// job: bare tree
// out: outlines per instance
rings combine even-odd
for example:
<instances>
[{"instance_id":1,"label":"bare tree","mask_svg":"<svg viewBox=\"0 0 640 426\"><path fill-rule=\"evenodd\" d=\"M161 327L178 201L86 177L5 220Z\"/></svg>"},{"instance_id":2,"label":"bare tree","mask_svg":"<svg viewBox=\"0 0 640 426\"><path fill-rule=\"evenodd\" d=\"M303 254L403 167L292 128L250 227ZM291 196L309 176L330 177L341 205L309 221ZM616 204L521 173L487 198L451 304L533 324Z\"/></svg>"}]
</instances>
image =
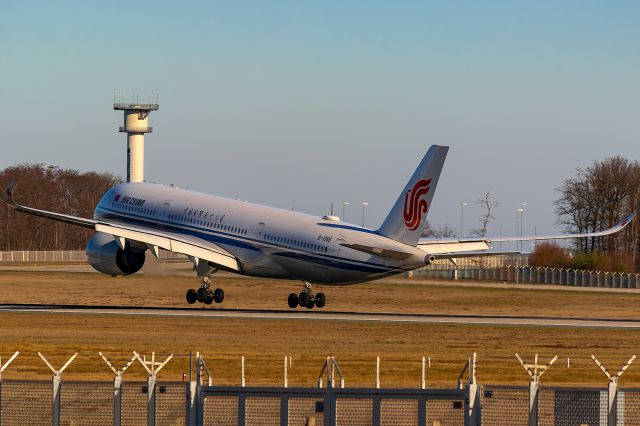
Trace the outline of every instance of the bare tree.
<instances>
[{"instance_id":1,"label":"bare tree","mask_svg":"<svg viewBox=\"0 0 640 426\"><path fill-rule=\"evenodd\" d=\"M423 237L438 238L452 238L456 236L455 231L446 224L443 226L439 226L436 228L432 227L428 221L425 226L424 230L421 236Z\"/></svg>"},{"instance_id":2,"label":"bare tree","mask_svg":"<svg viewBox=\"0 0 640 426\"><path fill-rule=\"evenodd\" d=\"M482 198L477 201L477 204L482 208L483 212L480 221L480 227L471 231L471 235L476 237L485 238L489 224L492 219L495 219L492 213L494 209L498 206L498 202L492 199L491 193L487 192Z\"/></svg>"},{"instance_id":3,"label":"bare tree","mask_svg":"<svg viewBox=\"0 0 640 426\"><path fill-rule=\"evenodd\" d=\"M4 185L11 180L17 181L18 185L15 197L17 202L42 209L86 217L92 217L95 206L101 197L109 188L123 180L113 174L92 172L81 173L76 170L66 169L40 164L22 164L0 171L0 184ZM10 208L1 208L0 214L0 250L25 250L82 249L91 234L90 230L41 218L15 212Z\"/></svg>"},{"instance_id":4,"label":"bare tree","mask_svg":"<svg viewBox=\"0 0 640 426\"><path fill-rule=\"evenodd\" d=\"M616 156L601 161L597 161L587 168L577 168L575 177L566 179L558 190L561 196L554 202L560 222L568 232L592 232L613 226L632 211L637 211L640 200L640 163ZM597 250L616 252L635 252L637 245L637 225L634 224L621 233L602 237L596 237L576 241L576 247L587 254Z\"/></svg>"}]
</instances>

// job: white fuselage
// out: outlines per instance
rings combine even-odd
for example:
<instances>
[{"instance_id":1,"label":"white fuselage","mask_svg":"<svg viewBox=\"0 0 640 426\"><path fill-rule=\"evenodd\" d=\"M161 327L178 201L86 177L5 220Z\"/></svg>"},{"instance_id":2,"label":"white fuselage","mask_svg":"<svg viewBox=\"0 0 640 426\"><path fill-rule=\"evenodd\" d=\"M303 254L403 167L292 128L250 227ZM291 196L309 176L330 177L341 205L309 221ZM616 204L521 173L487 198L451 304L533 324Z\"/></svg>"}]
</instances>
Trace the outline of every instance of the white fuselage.
<instances>
[{"instance_id":1,"label":"white fuselage","mask_svg":"<svg viewBox=\"0 0 640 426\"><path fill-rule=\"evenodd\" d=\"M168 186L145 183L126 183L114 187L105 194L96 207L95 219L131 224L200 238L223 248L238 259L243 274L259 277L296 279L319 284L347 284L366 281L415 269L425 265L425 251L382 236L373 230L335 220L327 220L314 216L180 189ZM349 248L343 244L357 244L411 254L402 260L388 259Z\"/></svg>"}]
</instances>

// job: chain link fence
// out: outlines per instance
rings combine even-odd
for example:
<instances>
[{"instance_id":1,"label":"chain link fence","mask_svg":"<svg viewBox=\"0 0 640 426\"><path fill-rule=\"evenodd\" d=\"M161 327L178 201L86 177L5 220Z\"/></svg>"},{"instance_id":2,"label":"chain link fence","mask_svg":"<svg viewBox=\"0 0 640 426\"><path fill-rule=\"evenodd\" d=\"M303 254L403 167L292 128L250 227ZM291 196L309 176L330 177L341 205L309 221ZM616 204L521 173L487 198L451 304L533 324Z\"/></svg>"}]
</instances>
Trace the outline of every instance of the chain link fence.
<instances>
[{"instance_id":1,"label":"chain link fence","mask_svg":"<svg viewBox=\"0 0 640 426\"><path fill-rule=\"evenodd\" d=\"M538 411L538 424L541 426L561 426L580 425L584 424L589 425L607 425L607 392L595 389L547 388L541 388L540 391ZM604 410L600 408L604 397Z\"/></svg>"},{"instance_id":2,"label":"chain link fence","mask_svg":"<svg viewBox=\"0 0 640 426\"><path fill-rule=\"evenodd\" d=\"M481 387L481 396L482 418L483 424L490 425L519 426L525 426L529 424L529 387L501 386L485 385Z\"/></svg>"},{"instance_id":3,"label":"chain link fence","mask_svg":"<svg viewBox=\"0 0 640 426\"><path fill-rule=\"evenodd\" d=\"M23 381L3 381L0 385L0 421L3 426L16 426L42 424L51 424L53 412L52 407L52 385L50 381Z\"/></svg>"},{"instance_id":4,"label":"chain link fence","mask_svg":"<svg viewBox=\"0 0 640 426\"><path fill-rule=\"evenodd\" d=\"M469 266L465 267L445 265L432 265L409 274L413 277L421 277L451 279L466 279L478 281L488 281L560 285L582 287L638 289L640 284L640 274L589 271L555 268L505 266L501 267L481 267Z\"/></svg>"},{"instance_id":5,"label":"chain link fence","mask_svg":"<svg viewBox=\"0 0 640 426\"><path fill-rule=\"evenodd\" d=\"M284 387L215 386L210 382L204 386L204 372L211 380L208 367L200 355L196 354L195 371L190 369L189 381L175 382L156 382L157 375L175 355L171 354L161 362L154 352L150 358L137 353L122 370L117 370L104 355L99 353L114 373L114 381L97 382L62 381L62 373L78 354L73 355L60 370L55 370L42 354L38 354L54 374L51 381L2 380L1 374L20 353L16 352L0 369L0 426L41 424L66 425L253 425L335 425L356 426L360 425L489 426L552 425L557 426L640 425L640 389L618 389L618 380L635 359L635 354L614 374L592 354L592 359L608 379L608 388L584 388L540 386L540 379L556 360L557 356L542 364L537 354L532 363L526 362L516 353L516 357L531 379L528 386L478 385L476 375L477 358L475 353L464 366L455 387L442 389L427 388L423 377L421 388L345 388L341 370L333 357L327 358L318 378L316 387L286 387L286 367ZM149 372L148 382L122 381L123 373L136 358ZM469 377L465 387L462 378L466 373Z\"/></svg>"},{"instance_id":6,"label":"chain link fence","mask_svg":"<svg viewBox=\"0 0 640 426\"><path fill-rule=\"evenodd\" d=\"M464 391L459 389L419 390L397 389L371 389L281 388L203 387L199 393L201 412L199 419L189 423L188 414L190 396L187 383L158 383L156 398L156 425L202 424L207 425L306 425L313 421L317 425L427 425L456 426L465 424L466 397ZM603 389L540 387L537 409L538 426L607 425L607 391ZM61 384L61 400L60 425L113 425L114 400L113 395L113 382L66 382ZM0 425L52 424L52 382L11 380L0 384ZM529 387L482 385L480 389L480 409L483 426L524 426L529 424ZM148 394L145 382L127 382L122 384L121 425L147 425ZM617 425L640 425L640 389L624 389L619 392L617 402Z\"/></svg>"},{"instance_id":7,"label":"chain link fence","mask_svg":"<svg viewBox=\"0 0 640 426\"><path fill-rule=\"evenodd\" d=\"M31 262L36 263L55 262L64 262L83 263L87 261L86 251L82 250L60 250L58 251L0 251L0 262ZM160 259L167 260L183 260L187 258L181 254L160 250Z\"/></svg>"}]
</instances>

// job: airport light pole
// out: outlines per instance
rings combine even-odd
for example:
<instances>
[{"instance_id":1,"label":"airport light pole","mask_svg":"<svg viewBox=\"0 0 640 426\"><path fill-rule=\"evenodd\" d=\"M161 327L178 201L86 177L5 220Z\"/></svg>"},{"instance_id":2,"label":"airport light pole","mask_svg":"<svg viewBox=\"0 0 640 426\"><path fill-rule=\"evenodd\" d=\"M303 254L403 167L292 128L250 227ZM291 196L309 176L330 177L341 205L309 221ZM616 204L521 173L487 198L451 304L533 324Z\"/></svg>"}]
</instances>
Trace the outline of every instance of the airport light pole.
<instances>
[{"instance_id":1,"label":"airport light pole","mask_svg":"<svg viewBox=\"0 0 640 426\"><path fill-rule=\"evenodd\" d=\"M527 205L526 203L521 203L520 206L521 213L520 216L520 237L524 236L523 235L524 222L524 218L525 208ZM523 250L523 246L524 246L522 239L520 242L521 246L521 251Z\"/></svg>"},{"instance_id":2,"label":"airport light pole","mask_svg":"<svg viewBox=\"0 0 640 426\"><path fill-rule=\"evenodd\" d=\"M367 202L363 202L362 205L363 208L362 213L362 228L364 228L365 224L365 211L366 205L367 207L369 203Z\"/></svg>"},{"instance_id":3,"label":"airport light pole","mask_svg":"<svg viewBox=\"0 0 640 426\"><path fill-rule=\"evenodd\" d=\"M464 237L463 236L463 232L464 216L464 207L468 205L468 203L466 202L462 202L461 205L461 211L460 230L460 238Z\"/></svg>"},{"instance_id":4,"label":"airport light pole","mask_svg":"<svg viewBox=\"0 0 640 426\"><path fill-rule=\"evenodd\" d=\"M342 209L342 220L345 221L346 219L346 206L351 204L348 202L343 202Z\"/></svg>"},{"instance_id":5,"label":"airport light pole","mask_svg":"<svg viewBox=\"0 0 640 426\"><path fill-rule=\"evenodd\" d=\"M518 232L521 238L522 236L522 217L524 210L523 208L519 208L517 211L517 220L518 218L517 224ZM521 251L522 245L522 240L518 241L517 247L516 247L518 251Z\"/></svg>"},{"instance_id":6,"label":"airport light pole","mask_svg":"<svg viewBox=\"0 0 640 426\"><path fill-rule=\"evenodd\" d=\"M11 249L10 238L10 207L8 203L7 205L7 217L6 222L7 242L7 251L10 251Z\"/></svg>"}]
</instances>

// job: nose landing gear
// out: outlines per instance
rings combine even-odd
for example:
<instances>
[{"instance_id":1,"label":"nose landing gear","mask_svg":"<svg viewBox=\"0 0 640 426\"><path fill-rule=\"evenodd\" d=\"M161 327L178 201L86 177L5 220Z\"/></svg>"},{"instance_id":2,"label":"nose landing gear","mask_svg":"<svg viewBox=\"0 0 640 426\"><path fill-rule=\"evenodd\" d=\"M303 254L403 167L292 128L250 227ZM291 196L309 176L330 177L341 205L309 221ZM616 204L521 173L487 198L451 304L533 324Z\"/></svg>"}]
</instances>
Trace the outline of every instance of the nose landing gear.
<instances>
[{"instance_id":1,"label":"nose landing gear","mask_svg":"<svg viewBox=\"0 0 640 426\"><path fill-rule=\"evenodd\" d=\"M213 292L210 288L210 277L203 277L203 282L201 287L197 290L193 289L189 289L186 294L186 301L190 304L194 304L196 301L202 303L209 305L213 303L213 302L220 303L224 300L224 291L220 288L216 288Z\"/></svg>"},{"instance_id":2,"label":"nose landing gear","mask_svg":"<svg viewBox=\"0 0 640 426\"><path fill-rule=\"evenodd\" d=\"M311 310L314 306L320 308L324 307L326 303L326 296L322 293L318 293L314 296L312 292L310 283L305 282L303 290L299 294L291 293L288 297L288 306L293 309L299 306L304 307Z\"/></svg>"}]
</instances>

